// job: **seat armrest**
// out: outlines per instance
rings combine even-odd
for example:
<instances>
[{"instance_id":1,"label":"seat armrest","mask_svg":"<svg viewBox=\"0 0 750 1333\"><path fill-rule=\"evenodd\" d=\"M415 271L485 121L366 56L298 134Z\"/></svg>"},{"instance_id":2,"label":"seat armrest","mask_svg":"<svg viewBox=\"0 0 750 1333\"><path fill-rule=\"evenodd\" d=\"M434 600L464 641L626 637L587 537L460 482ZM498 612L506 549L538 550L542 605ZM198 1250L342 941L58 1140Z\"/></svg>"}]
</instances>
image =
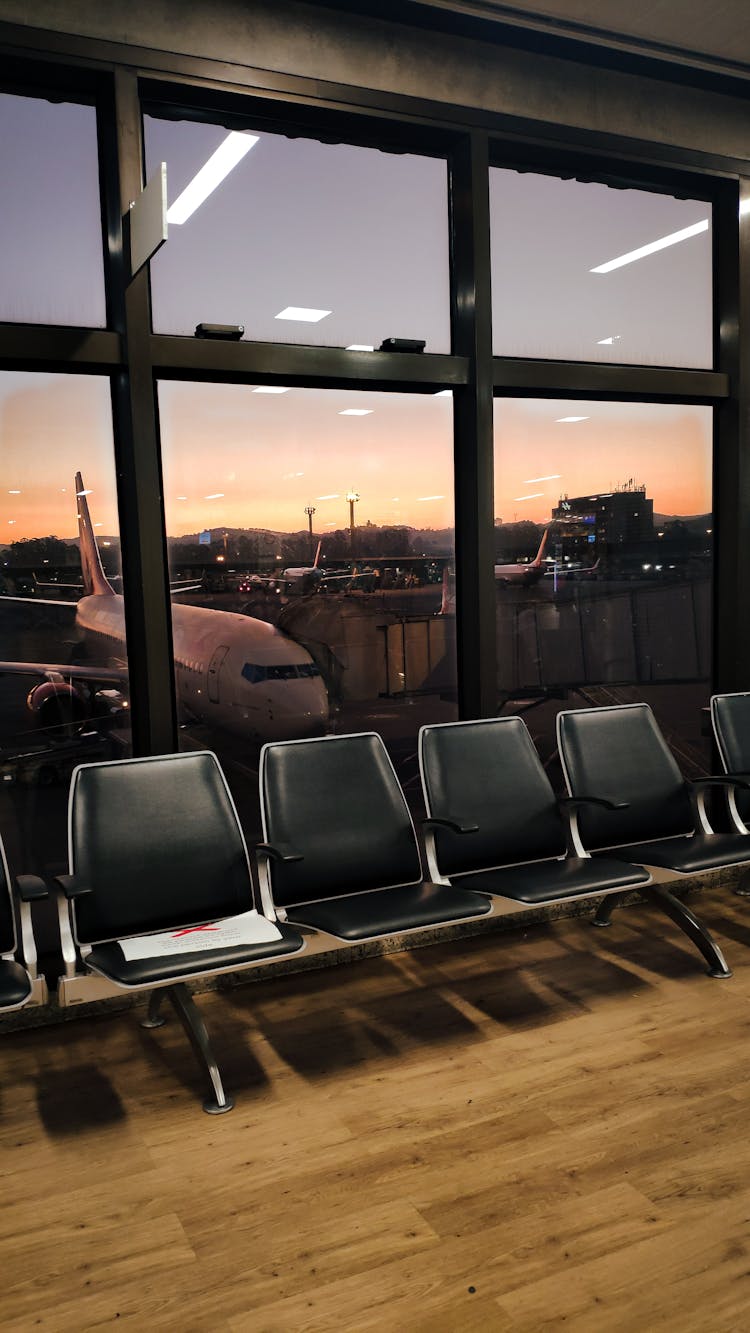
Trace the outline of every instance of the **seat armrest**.
<instances>
[{"instance_id":1,"label":"seat armrest","mask_svg":"<svg viewBox=\"0 0 750 1333\"><path fill-rule=\"evenodd\" d=\"M605 798L584 796L558 798L558 804L561 810L575 812L579 808L587 805L596 806L611 811L616 811L629 808L629 802L613 802Z\"/></svg>"},{"instance_id":2,"label":"seat armrest","mask_svg":"<svg viewBox=\"0 0 750 1333\"><path fill-rule=\"evenodd\" d=\"M422 821L422 828L427 831L443 828L459 834L473 833L479 831L479 825L471 821L460 819L438 818L430 817Z\"/></svg>"},{"instance_id":3,"label":"seat armrest","mask_svg":"<svg viewBox=\"0 0 750 1333\"><path fill-rule=\"evenodd\" d=\"M59 875L54 878L53 883L59 887L67 900L72 900L88 894L92 892L91 887L84 884L74 876L68 875Z\"/></svg>"},{"instance_id":4,"label":"seat armrest","mask_svg":"<svg viewBox=\"0 0 750 1333\"><path fill-rule=\"evenodd\" d=\"M300 861L304 859L302 854L296 851L290 844L282 843L271 844L267 843L259 843L256 847L256 852L265 855L270 859L283 863L291 863Z\"/></svg>"},{"instance_id":5,"label":"seat armrest","mask_svg":"<svg viewBox=\"0 0 750 1333\"><path fill-rule=\"evenodd\" d=\"M691 781L686 781L686 786L698 793L702 788L721 787L750 790L750 780L729 774L724 775L708 776L695 779Z\"/></svg>"},{"instance_id":6,"label":"seat armrest","mask_svg":"<svg viewBox=\"0 0 750 1333\"><path fill-rule=\"evenodd\" d=\"M49 894L47 885L39 876L27 874L17 875L15 882L21 902L29 903L47 898Z\"/></svg>"},{"instance_id":7,"label":"seat armrest","mask_svg":"<svg viewBox=\"0 0 750 1333\"><path fill-rule=\"evenodd\" d=\"M573 858L588 859L590 855L583 845L578 825L578 810L583 807L591 806L610 811L616 811L628 808L628 802L613 802L607 799L598 797L578 796L558 798L557 804L561 814L567 817L566 832L566 855Z\"/></svg>"}]
</instances>

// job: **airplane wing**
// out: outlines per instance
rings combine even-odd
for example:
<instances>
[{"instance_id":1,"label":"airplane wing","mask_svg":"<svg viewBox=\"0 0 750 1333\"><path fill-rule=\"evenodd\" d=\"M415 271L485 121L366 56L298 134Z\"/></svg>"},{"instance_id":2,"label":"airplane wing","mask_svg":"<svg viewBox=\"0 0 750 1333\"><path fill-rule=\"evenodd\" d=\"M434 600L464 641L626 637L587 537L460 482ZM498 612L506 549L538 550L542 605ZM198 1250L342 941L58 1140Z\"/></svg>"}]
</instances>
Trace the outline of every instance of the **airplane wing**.
<instances>
[{"instance_id":1,"label":"airplane wing","mask_svg":"<svg viewBox=\"0 0 750 1333\"><path fill-rule=\"evenodd\" d=\"M32 596L28 597L4 594L0 595L0 608L6 604L14 604L18 603L38 606L43 605L59 607L69 606L74 609L78 603L76 601L65 599L44 598Z\"/></svg>"},{"instance_id":2,"label":"airplane wing","mask_svg":"<svg viewBox=\"0 0 750 1333\"><path fill-rule=\"evenodd\" d=\"M10 662L0 661L0 674L30 675L49 680L67 680L125 682L128 678L127 667L115 667L29 662Z\"/></svg>"}]
</instances>

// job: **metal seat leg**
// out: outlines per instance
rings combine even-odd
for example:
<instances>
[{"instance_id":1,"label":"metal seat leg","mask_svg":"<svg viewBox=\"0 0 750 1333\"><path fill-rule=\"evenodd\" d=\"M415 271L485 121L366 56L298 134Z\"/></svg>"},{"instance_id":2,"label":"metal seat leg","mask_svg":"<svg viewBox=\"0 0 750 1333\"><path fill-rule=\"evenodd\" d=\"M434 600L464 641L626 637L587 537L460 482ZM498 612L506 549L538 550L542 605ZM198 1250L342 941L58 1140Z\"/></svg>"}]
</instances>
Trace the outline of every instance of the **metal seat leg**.
<instances>
[{"instance_id":1,"label":"metal seat leg","mask_svg":"<svg viewBox=\"0 0 750 1333\"><path fill-rule=\"evenodd\" d=\"M607 927L612 924L611 919L613 911L623 902L628 895L624 892L620 893L613 893L605 896L599 904L592 920L592 925L596 927Z\"/></svg>"},{"instance_id":2,"label":"metal seat leg","mask_svg":"<svg viewBox=\"0 0 750 1333\"><path fill-rule=\"evenodd\" d=\"M684 903L679 900L661 885L651 885L643 890L644 894L668 916L698 948L708 963L708 976L725 979L731 977L732 973L725 960L721 951L708 931Z\"/></svg>"},{"instance_id":3,"label":"metal seat leg","mask_svg":"<svg viewBox=\"0 0 750 1333\"><path fill-rule=\"evenodd\" d=\"M143 1028L150 1029L161 1027L165 1024L166 1020L160 1012L160 1008L163 997L163 988L157 988L151 994L148 1005L147 1016L141 1020L140 1024Z\"/></svg>"},{"instance_id":4,"label":"metal seat leg","mask_svg":"<svg viewBox=\"0 0 750 1333\"><path fill-rule=\"evenodd\" d=\"M208 1033L200 1013L184 983L179 983L165 989L189 1039L200 1064L208 1075L214 1095L205 1099L203 1103L204 1110L210 1114L221 1114L231 1110L234 1104L233 1099L225 1094L220 1073L212 1050Z\"/></svg>"}]
</instances>

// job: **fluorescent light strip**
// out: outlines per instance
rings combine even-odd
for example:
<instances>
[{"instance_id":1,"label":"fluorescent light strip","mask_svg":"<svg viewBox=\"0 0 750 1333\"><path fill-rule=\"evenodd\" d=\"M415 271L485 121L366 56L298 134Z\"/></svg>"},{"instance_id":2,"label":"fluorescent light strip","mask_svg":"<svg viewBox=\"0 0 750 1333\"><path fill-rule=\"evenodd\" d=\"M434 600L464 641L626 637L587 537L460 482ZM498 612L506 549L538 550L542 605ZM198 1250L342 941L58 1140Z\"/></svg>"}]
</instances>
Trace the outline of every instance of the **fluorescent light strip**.
<instances>
[{"instance_id":1,"label":"fluorescent light strip","mask_svg":"<svg viewBox=\"0 0 750 1333\"><path fill-rule=\"evenodd\" d=\"M517 497L513 497L514 501L523 501L542 497L545 493L534 493L530 494Z\"/></svg>"},{"instance_id":2,"label":"fluorescent light strip","mask_svg":"<svg viewBox=\"0 0 750 1333\"><path fill-rule=\"evenodd\" d=\"M525 480L524 484L533 484L554 479L560 479L561 474L549 474L549 475Z\"/></svg>"},{"instance_id":3,"label":"fluorescent light strip","mask_svg":"<svg viewBox=\"0 0 750 1333\"><path fill-rule=\"evenodd\" d=\"M258 136L232 130L216 150L169 208L167 212L167 223L181 225L193 214L258 141Z\"/></svg>"},{"instance_id":4,"label":"fluorescent light strip","mask_svg":"<svg viewBox=\"0 0 750 1333\"><path fill-rule=\"evenodd\" d=\"M591 269L590 272L600 274L607 273L654 253L691 238L709 230L709 220L705 219L700 222L659 239Z\"/></svg>"},{"instance_id":5,"label":"fluorescent light strip","mask_svg":"<svg viewBox=\"0 0 750 1333\"><path fill-rule=\"evenodd\" d=\"M311 308L288 306L274 316L277 319L289 320L303 322L318 322L332 313L330 310Z\"/></svg>"}]
</instances>

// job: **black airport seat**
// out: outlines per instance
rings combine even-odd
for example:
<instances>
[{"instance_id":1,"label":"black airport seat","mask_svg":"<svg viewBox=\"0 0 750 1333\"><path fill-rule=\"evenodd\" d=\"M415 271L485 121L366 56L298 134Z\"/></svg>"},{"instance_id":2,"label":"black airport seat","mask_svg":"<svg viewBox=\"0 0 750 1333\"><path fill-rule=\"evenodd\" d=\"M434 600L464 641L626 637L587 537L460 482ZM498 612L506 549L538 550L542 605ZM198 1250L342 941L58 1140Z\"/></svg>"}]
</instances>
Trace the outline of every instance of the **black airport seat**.
<instances>
[{"instance_id":1,"label":"black airport seat","mask_svg":"<svg viewBox=\"0 0 750 1333\"><path fill-rule=\"evenodd\" d=\"M203 1107L213 1113L231 1109L202 1020L184 982L253 966L303 949L304 941L295 930L255 911L247 850L235 808L219 763L212 753L200 752L83 765L74 770L69 797L70 873L57 881L61 896L61 935L68 972L59 989L65 1003L66 982L78 973L92 973L127 991L153 989L146 1026L160 1026L159 1003L165 994L170 999L209 1078L212 1092ZM205 948L188 948L183 941L206 943L216 934L218 940Z\"/></svg>"},{"instance_id":2,"label":"black airport seat","mask_svg":"<svg viewBox=\"0 0 750 1333\"><path fill-rule=\"evenodd\" d=\"M578 816L580 840L596 856L621 857L643 863L659 882L750 863L750 837L746 832L714 833L706 809L706 796L712 789L733 787L750 790L750 783L730 777L706 777L689 783L683 777L647 704L631 704L563 712L558 715L558 744L568 790L574 796L595 794L612 802L612 809L583 806ZM712 976L731 976L718 946L692 913L658 882L648 893L702 951Z\"/></svg>"},{"instance_id":3,"label":"black airport seat","mask_svg":"<svg viewBox=\"0 0 750 1333\"><path fill-rule=\"evenodd\" d=\"M269 897L278 913L295 924L313 928L350 943L485 916L492 910L486 895L424 881L415 831L405 798L381 738L375 732L266 744L261 752L260 790L264 840L257 849L261 894Z\"/></svg>"},{"instance_id":4,"label":"black airport seat","mask_svg":"<svg viewBox=\"0 0 750 1333\"><path fill-rule=\"evenodd\" d=\"M422 727L419 736L419 756L426 810L425 834L429 874L434 879L527 905L549 905L565 900L627 892L648 887L652 877L638 864L627 864L615 858L593 859L574 842L576 800L557 800L524 721L514 716Z\"/></svg>"},{"instance_id":5,"label":"black airport seat","mask_svg":"<svg viewBox=\"0 0 750 1333\"><path fill-rule=\"evenodd\" d=\"M710 702L712 725L723 768L728 775L750 780L750 692L713 695ZM750 792L740 788L729 787L727 791L727 801L734 826L741 829L750 824Z\"/></svg>"},{"instance_id":6,"label":"black airport seat","mask_svg":"<svg viewBox=\"0 0 750 1333\"><path fill-rule=\"evenodd\" d=\"M31 918L31 903L47 896L47 889L42 880L33 875L21 875L16 878L15 885L21 931L20 947L16 926L12 888L4 846L0 840L0 1014L20 1009L34 999L36 1003L45 1003L47 999L46 982L37 974L37 956Z\"/></svg>"}]
</instances>

